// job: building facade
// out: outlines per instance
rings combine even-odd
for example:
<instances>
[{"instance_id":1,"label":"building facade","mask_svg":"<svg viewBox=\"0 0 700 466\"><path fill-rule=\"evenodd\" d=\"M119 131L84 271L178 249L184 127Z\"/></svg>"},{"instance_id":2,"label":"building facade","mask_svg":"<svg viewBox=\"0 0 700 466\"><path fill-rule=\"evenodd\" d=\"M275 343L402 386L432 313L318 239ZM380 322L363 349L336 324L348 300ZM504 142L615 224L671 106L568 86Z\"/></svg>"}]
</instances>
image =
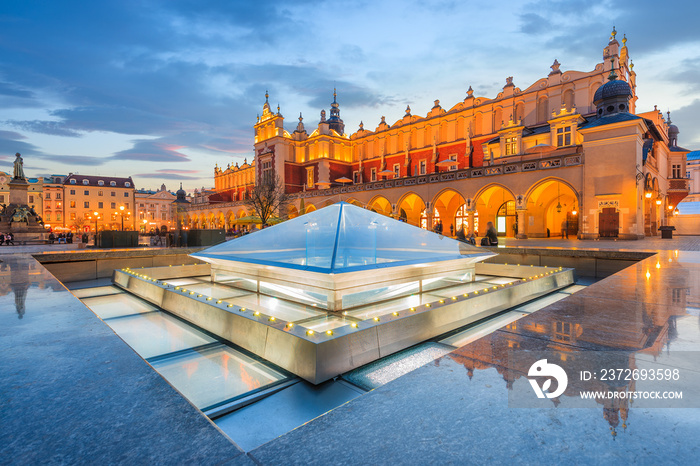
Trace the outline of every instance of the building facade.
<instances>
[{"instance_id":1,"label":"building facade","mask_svg":"<svg viewBox=\"0 0 700 466\"><path fill-rule=\"evenodd\" d=\"M47 228L58 229L63 229L66 227L64 210L63 181L66 177L65 175L52 175L49 177L44 178L43 191L44 202L43 205L43 219Z\"/></svg>"},{"instance_id":2,"label":"building facade","mask_svg":"<svg viewBox=\"0 0 700 466\"><path fill-rule=\"evenodd\" d=\"M123 219L124 230L135 230L135 218L133 214L135 207L135 187L131 177L126 178L70 174L63 181L63 203L66 227L75 232L92 232L104 230L117 230L121 229Z\"/></svg>"},{"instance_id":3,"label":"building facade","mask_svg":"<svg viewBox=\"0 0 700 466\"><path fill-rule=\"evenodd\" d=\"M167 190L163 183L158 191L148 190L142 189L135 191L135 198L137 217L137 224L139 229L142 233L146 233L158 230L163 231L167 231L174 228L176 223L176 219L173 207L173 203L176 199L176 195Z\"/></svg>"},{"instance_id":4,"label":"building facade","mask_svg":"<svg viewBox=\"0 0 700 466\"><path fill-rule=\"evenodd\" d=\"M293 200L287 215L292 217L341 200L354 203L429 229L440 221L444 234L452 234L463 226L467 232L484 233L486 222L494 222L501 236L536 237L572 235L584 238L607 237L633 239L655 235L688 192L685 156L688 151L677 146L677 129L657 109L639 114L636 110L636 75L624 37L620 45L613 30L600 62L590 71L562 71L556 59L547 75L521 90L509 76L501 92L493 98L476 96L470 87L464 100L443 109L438 99L426 116L413 115L409 106L401 119L390 125L383 116L374 130L365 129L363 122L355 132L347 135L335 91L328 119L324 110L316 127L309 134L301 116L293 133L284 130L284 119L279 107L273 112L267 97L254 128L255 159L251 164L257 180L278 176ZM212 220L229 226L247 214L244 203L230 198L190 207L190 225L206 228ZM215 178L224 179L217 166Z\"/></svg>"}]
</instances>

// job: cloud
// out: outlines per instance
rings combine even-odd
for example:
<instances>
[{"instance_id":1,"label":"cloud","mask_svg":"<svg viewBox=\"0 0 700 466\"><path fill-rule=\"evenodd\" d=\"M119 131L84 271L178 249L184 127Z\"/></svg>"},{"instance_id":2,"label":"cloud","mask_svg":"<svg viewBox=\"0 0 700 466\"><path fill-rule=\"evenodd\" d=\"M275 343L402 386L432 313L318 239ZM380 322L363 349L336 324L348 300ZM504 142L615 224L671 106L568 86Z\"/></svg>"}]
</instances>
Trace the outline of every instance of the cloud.
<instances>
[{"instance_id":1,"label":"cloud","mask_svg":"<svg viewBox=\"0 0 700 466\"><path fill-rule=\"evenodd\" d=\"M697 42L697 18L700 14L700 2L684 2L682 6L665 5L661 7L655 0L638 0L634 2L613 2L609 0L536 0L523 5L518 15L521 24L520 31L526 34L545 37L547 45L578 57L596 40L604 42L614 25L618 32L617 39L621 42L623 35L627 35L631 54L644 54L663 50L678 43ZM667 25L661 31L660 25Z\"/></svg>"},{"instance_id":2,"label":"cloud","mask_svg":"<svg viewBox=\"0 0 700 466\"><path fill-rule=\"evenodd\" d=\"M72 171L78 170L82 166L99 166L108 162L108 158L102 157L87 156L67 155L39 154L34 154L34 156L51 162L69 166L66 168ZM45 171L45 168L41 169Z\"/></svg>"},{"instance_id":3,"label":"cloud","mask_svg":"<svg viewBox=\"0 0 700 466\"><path fill-rule=\"evenodd\" d=\"M2 138L14 140L18 140L27 139L26 136L16 132L0 130L0 138Z\"/></svg>"},{"instance_id":4,"label":"cloud","mask_svg":"<svg viewBox=\"0 0 700 466\"><path fill-rule=\"evenodd\" d=\"M3 124L15 127L24 131L28 131L36 133L67 137L82 137L81 133L67 128L65 127L65 123L58 121L47 121L37 120L29 121L7 120Z\"/></svg>"},{"instance_id":5,"label":"cloud","mask_svg":"<svg viewBox=\"0 0 700 466\"><path fill-rule=\"evenodd\" d=\"M700 57L683 59L678 65L664 74L664 78L669 82L674 83L682 83L687 85L687 88L683 90L687 93L697 93L700 89Z\"/></svg>"},{"instance_id":6,"label":"cloud","mask_svg":"<svg viewBox=\"0 0 700 466\"><path fill-rule=\"evenodd\" d=\"M24 89L17 85L12 83L6 82L0 82L0 95L6 96L17 97L27 99L31 99L35 97L34 93L28 90Z\"/></svg>"},{"instance_id":7,"label":"cloud","mask_svg":"<svg viewBox=\"0 0 700 466\"><path fill-rule=\"evenodd\" d=\"M38 147L33 144L21 140L20 139L26 139L17 133L6 131L0 131L0 154L9 154L13 155L18 152L24 155L38 155L42 154Z\"/></svg>"},{"instance_id":8,"label":"cloud","mask_svg":"<svg viewBox=\"0 0 700 466\"><path fill-rule=\"evenodd\" d=\"M201 172L198 170L188 170L168 169L160 169L155 171L159 173L176 174L193 174Z\"/></svg>"},{"instance_id":9,"label":"cloud","mask_svg":"<svg viewBox=\"0 0 700 466\"><path fill-rule=\"evenodd\" d=\"M138 140L131 149L124 150L117 153L111 158L117 160L137 160L141 162L186 162L190 161L188 156L178 151L184 147L156 140Z\"/></svg>"},{"instance_id":10,"label":"cloud","mask_svg":"<svg viewBox=\"0 0 700 466\"><path fill-rule=\"evenodd\" d=\"M203 177L190 176L186 175L170 174L157 172L155 173L144 173L133 175L135 179L136 178L147 178L161 180L189 181L194 180L199 180Z\"/></svg>"},{"instance_id":11,"label":"cloud","mask_svg":"<svg viewBox=\"0 0 700 466\"><path fill-rule=\"evenodd\" d=\"M540 34L547 31L551 31L551 23L547 20L538 14L532 13L526 13L520 16L521 23L520 31L526 34Z\"/></svg>"},{"instance_id":12,"label":"cloud","mask_svg":"<svg viewBox=\"0 0 700 466\"><path fill-rule=\"evenodd\" d=\"M684 123L679 126L680 135L678 144L682 147L692 150L696 150L700 149L700 99L696 99L688 105L671 112L671 119L674 124L681 121Z\"/></svg>"}]
</instances>

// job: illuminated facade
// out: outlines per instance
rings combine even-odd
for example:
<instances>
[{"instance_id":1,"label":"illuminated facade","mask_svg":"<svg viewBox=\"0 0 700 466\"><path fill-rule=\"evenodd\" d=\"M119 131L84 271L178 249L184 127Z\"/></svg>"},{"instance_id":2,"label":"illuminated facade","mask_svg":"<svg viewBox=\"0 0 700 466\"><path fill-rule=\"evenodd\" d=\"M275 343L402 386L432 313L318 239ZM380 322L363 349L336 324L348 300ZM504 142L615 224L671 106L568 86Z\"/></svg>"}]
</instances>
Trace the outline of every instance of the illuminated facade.
<instances>
[{"instance_id":1,"label":"illuminated facade","mask_svg":"<svg viewBox=\"0 0 700 466\"><path fill-rule=\"evenodd\" d=\"M255 165L253 161L250 165L246 159L240 167L237 162L233 167L229 164L226 169L222 169L217 165L214 170L215 191L216 195L212 200L210 195L211 202L217 202L236 201L244 199L247 192L251 190L255 184Z\"/></svg>"},{"instance_id":2,"label":"illuminated facade","mask_svg":"<svg viewBox=\"0 0 700 466\"><path fill-rule=\"evenodd\" d=\"M66 175L52 175L44 179L43 192L44 201L43 206L43 219L47 228L65 228L65 220L63 200L64 200L63 191L63 181Z\"/></svg>"},{"instance_id":3,"label":"illuminated facade","mask_svg":"<svg viewBox=\"0 0 700 466\"><path fill-rule=\"evenodd\" d=\"M124 206L124 212L132 212L134 208L134 184L131 178L123 178L70 174L63 182L63 191L65 219L65 226L74 231L95 232L95 230L117 230L121 228L120 207ZM134 230L134 216L124 215L124 229Z\"/></svg>"},{"instance_id":4,"label":"illuminated facade","mask_svg":"<svg viewBox=\"0 0 700 466\"><path fill-rule=\"evenodd\" d=\"M255 179L278 175L294 202L286 214L290 217L336 202L342 199L429 229L442 221L444 234L454 234L459 227L482 234L487 221L495 223L501 236L536 237L571 235L583 238L611 237L633 239L654 235L689 190L685 174L685 155L688 151L677 146L677 130L658 110L636 113L636 77L624 37L620 46L614 30L603 54L603 61L587 72L560 70L560 63L555 59L547 76L521 90L509 76L500 94L493 98L475 96L470 87L464 100L444 109L437 99L427 116L413 115L409 106L403 118L390 125L383 116L375 130L367 130L362 122L356 132L347 135L335 91L328 119L324 110L317 126L309 134L301 116L293 133L286 132L280 108L273 112L267 99L254 127ZM243 204L232 200L226 204L196 207L198 216L221 218L229 226L246 213Z\"/></svg>"},{"instance_id":5,"label":"illuminated facade","mask_svg":"<svg viewBox=\"0 0 700 466\"><path fill-rule=\"evenodd\" d=\"M165 185L163 183L158 191L142 189L134 191L137 218L136 220L139 230L144 233L153 230L169 230L175 227L175 218L173 202L176 198L175 194L168 192Z\"/></svg>"}]
</instances>

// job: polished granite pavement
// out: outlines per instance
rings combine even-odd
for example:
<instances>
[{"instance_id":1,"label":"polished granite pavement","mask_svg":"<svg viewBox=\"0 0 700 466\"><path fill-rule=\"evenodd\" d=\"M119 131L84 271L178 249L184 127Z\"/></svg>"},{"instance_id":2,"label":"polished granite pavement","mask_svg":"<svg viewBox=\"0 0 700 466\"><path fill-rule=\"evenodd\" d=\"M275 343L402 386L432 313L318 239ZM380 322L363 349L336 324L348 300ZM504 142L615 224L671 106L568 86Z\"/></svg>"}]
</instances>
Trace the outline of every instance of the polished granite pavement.
<instances>
[{"instance_id":1,"label":"polished granite pavement","mask_svg":"<svg viewBox=\"0 0 700 466\"><path fill-rule=\"evenodd\" d=\"M2 255L0 268L0 464L182 464L251 464L250 459L206 418L188 402L33 258L28 255Z\"/></svg>"},{"instance_id":2,"label":"polished granite pavement","mask_svg":"<svg viewBox=\"0 0 700 466\"><path fill-rule=\"evenodd\" d=\"M381 464L490 463L649 463L694 464L700 452L697 438L700 432L700 253L670 250L661 252L544 309L536 311L341 406L245 454L183 398L31 257L24 255L2 255L0 267L0 464L141 463ZM594 403L589 408L568 408L574 396L567 392L550 408L510 408L509 399L525 385L527 367L518 367L509 357L514 350L516 354L544 351L573 356L583 351L618 352L635 367L681 368L687 376L679 385L694 408L647 408L626 404ZM245 423L254 422L255 416L247 416Z\"/></svg>"},{"instance_id":3,"label":"polished granite pavement","mask_svg":"<svg viewBox=\"0 0 700 466\"><path fill-rule=\"evenodd\" d=\"M332 462L351 464L535 463L545 464L696 464L700 449L700 312L700 253L681 251L661 251L656 255L530 315L524 317L441 358L368 393L295 430L248 453L254 460L263 464L326 464ZM572 408L580 390L598 390L601 382L571 382L571 388L547 408L519 408L508 405L514 393L532 393L525 379L529 366L518 366L511 355L539 354L543 352L557 353L565 369L574 371L581 354L604 354L637 368L681 369L682 378L672 388L684 392L683 408L646 408L627 401L590 401L588 408ZM632 384L614 389L633 390Z\"/></svg>"}]
</instances>

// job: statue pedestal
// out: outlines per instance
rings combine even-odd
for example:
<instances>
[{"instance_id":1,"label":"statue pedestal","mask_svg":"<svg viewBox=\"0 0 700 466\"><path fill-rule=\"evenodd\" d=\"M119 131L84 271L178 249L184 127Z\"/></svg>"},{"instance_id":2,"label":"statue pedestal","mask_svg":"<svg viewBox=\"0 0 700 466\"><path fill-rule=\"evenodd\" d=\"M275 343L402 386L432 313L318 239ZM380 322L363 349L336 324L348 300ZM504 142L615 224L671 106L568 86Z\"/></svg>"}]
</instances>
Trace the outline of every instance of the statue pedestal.
<instances>
[{"instance_id":1,"label":"statue pedestal","mask_svg":"<svg viewBox=\"0 0 700 466\"><path fill-rule=\"evenodd\" d=\"M0 232L5 233L11 232L14 236L14 240L16 244L23 244L27 242L41 242L45 240L48 234L40 221L38 214L32 214L30 208L27 204L29 183L23 179L12 179L9 183L9 204L3 213L0 217ZM18 212L18 217L13 218L16 212Z\"/></svg>"},{"instance_id":2,"label":"statue pedestal","mask_svg":"<svg viewBox=\"0 0 700 466\"><path fill-rule=\"evenodd\" d=\"M12 179L9 183L9 204L12 205L25 206L28 202L28 189L29 185L26 180Z\"/></svg>"}]
</instances>

